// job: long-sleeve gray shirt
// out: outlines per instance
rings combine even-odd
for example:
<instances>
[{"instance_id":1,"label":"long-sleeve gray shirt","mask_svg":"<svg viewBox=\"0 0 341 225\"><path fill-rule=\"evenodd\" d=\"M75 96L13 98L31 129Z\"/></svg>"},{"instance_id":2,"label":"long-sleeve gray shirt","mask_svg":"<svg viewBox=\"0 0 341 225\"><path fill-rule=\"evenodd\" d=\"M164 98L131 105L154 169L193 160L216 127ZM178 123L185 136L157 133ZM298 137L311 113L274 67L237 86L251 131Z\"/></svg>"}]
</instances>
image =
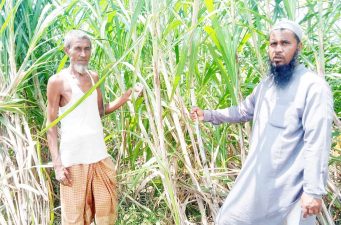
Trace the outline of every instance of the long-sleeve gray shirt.
<instances>
[{"instance_id":1,"label":"long-sleeve gray shirt","mask_svg":"<svg viewBox=\"0 0 341 225\"><path fill-rule=\"evenodd\" d=\"M328 170L328 159L331 142L331 130L333 110L333 102L330 88L324 80L300 64L295 69L292 79L285 88L279 88L274 85L272 78L266 77L240 105L224 109L214 110L204 110L204 121L219 124L225 122L233 123L253 120L253 126L249 152L248 156L234 185L223 205L217 219L217 225L282 225L288 212L301 195L304 192L317 198L326 193L325 188Z\"/></svg>"}]
</instances>

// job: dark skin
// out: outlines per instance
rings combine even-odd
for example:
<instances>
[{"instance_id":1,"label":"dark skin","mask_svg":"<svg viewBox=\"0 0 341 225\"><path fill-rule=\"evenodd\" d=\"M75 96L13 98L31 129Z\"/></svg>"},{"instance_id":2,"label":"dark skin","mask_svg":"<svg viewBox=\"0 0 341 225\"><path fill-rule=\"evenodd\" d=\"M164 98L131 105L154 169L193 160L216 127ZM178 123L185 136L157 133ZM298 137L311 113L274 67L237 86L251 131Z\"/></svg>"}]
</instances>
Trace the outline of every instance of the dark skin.
<instances>
[{"instance_id":1,"label":"dark skin","mask_svg":"<svg viewBox=\"0 0 341 225\"><path fill-rule=\"evenodd\" d=\"M297 41L295 34L291 31L287 29L280 30L273 30L270 34L270 43L268 49L268 53L272 64L277 65L275 66L281 65L285 65L289 64L295 53L297 49L301 51L302 43ZM304 218L310 216L319 214L321 212L322 204L322 200L311 196L305 193L303 193L301 197L301 206ZM193 107L190 113L191 120L195 120L204 121L204 111L197 107Z\"/></svg>"},{"instance_id":2,"label":"dark skin","mask_svg":"<svg viewBox=\"0 0 341 225\"><path fill-rule=\"evenodd\" d=\"M68 48L64 48L65 53L70 57L70 66L59 73L50 77L47 87L47 98L48 102L47 109L47 122L48 124L54 121L58 116L59 107L65 106L71 99L72 95L72 90L70 85L66 76L71 76L71 78L75 80L80 89L85 93L92 87L91 76L95 83L99 80L98 74L95 72L86 70L86 72L82 73L77 70L77 66L87 66L91 55L91 44L89 40L85 39L74 39ZM58 146L57 129L56 125L47 131L48 146L51 154L52 160L56 175L56 179L63 185L72 186L71 174L69 169L64 167L61 161ZM101 116L109 114L119 108L128 101L132 91L131 89L123 93L123 95L111 102L103 106L103 100L100 88L97 88L97 93L98 109Z\"/></svg>"}]
</instances>

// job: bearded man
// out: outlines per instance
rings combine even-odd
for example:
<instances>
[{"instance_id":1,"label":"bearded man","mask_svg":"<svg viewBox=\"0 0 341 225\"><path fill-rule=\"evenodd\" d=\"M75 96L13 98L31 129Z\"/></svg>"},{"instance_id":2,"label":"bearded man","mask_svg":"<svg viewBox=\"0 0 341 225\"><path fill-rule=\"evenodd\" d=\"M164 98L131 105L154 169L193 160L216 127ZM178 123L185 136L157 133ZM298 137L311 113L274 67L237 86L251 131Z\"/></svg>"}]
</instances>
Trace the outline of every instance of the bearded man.
<instances>
[{"instance_id":1,"label":"bearded man","mask_svg":"<svg viewBox=\"0 0 341 225\"><path fill-rule=\"evenodd\" d=\"M47 134L49 149L51 154L56 177L60 184L60 196L62 219L62 225L76 224L83 225L91 224L95 218L96 224L106 225L115 223L117 211L117 197L114 165L106 149L100 116L109 114L120 107L128 101L132 92L131 88L114 101L104 106L100 89L98 87L94 92L61 121L61 133L60 146L58 146L57 133L57 127L55 126L49 129ZM47 87L47 97L48 101L47 112L47 122L50 123L73 106L99 79L96 72L88 70L88 64L90 59L92 47L90 37L80 30L73 30L66 34L64 42L64 51L69 56L70 62L69 67L50 77ZM142 90L136 89L139 93Z\"/></svg>"},{"instance_id":2,"label":"bearded man","mask_svg":"<svg viewBox=\"0 0 341 225\"><path fill-rule=\"evenodd\" d=\"M202 110L197 107L193 108L190 115L192 119L218 124L225 122L234 123L253 120L253 126L249 153L232 189L220 210L216 220L217 225L310 225L315 224L316 216L321 211L322 195L326 194L326 184L328 169L328 159L331 142L331 132L333 104L330 88L324 80L297 62L297 57L302 47L302 30L297 23L287 20L281 20L273 26L270 32L268 52L270 61L270 71L268 76L263 79L246 99L237 106L215 110Z\"/></svg>"}]
</instances>

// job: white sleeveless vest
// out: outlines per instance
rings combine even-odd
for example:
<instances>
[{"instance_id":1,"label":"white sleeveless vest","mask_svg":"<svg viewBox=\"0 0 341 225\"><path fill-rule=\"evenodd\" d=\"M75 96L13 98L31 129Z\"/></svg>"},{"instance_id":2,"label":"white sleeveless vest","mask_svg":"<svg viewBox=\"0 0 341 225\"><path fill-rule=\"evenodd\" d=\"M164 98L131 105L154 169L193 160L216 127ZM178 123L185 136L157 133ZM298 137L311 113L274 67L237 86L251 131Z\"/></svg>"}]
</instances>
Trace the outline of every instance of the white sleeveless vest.
<instances>
[{"instance_id":1,"label":"white sleeveless vest","mask_svg":"<svg viewBox=\"0 0 341 225\"><path fill-rule=\"evenodd\" d=\"M88 164L97 162L109 156L107 152L104 140L103 129L98 109L97 94L96 90L61 121L61 134L60 149L61 161L64 167L80 164ZM67 110L83 96L83 92L69 74L65 74L72 90L72 96L70 101L64 106L59 108L59 116ZM93 86L94 84L92 77L89 75Z\"/></svg>"}]
</instances>

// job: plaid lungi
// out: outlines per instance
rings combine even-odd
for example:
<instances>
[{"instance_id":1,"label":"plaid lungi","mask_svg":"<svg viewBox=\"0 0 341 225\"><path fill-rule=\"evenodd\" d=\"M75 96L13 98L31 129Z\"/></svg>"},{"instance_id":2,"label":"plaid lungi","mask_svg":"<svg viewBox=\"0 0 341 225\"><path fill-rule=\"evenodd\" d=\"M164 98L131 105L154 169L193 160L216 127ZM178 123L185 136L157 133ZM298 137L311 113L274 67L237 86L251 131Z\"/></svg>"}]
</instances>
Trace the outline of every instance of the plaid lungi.
<instances>
[{"instance_id":1,"label":"plaid lungi","mask_svg":"<svg viewBox=\"0 0 341 225\"><path fill-rule=\"evenodd\" d=\"M110 157L96 163L75 165L68 168L70 172L72 181L72 187L61 185L60 188L61 210L62 214L62 224L65 225L90 225L94 218L97 225L105 225L114 224L117 216L117 199L115 173L114 165Z\"/></svg>"}]
</instances>

